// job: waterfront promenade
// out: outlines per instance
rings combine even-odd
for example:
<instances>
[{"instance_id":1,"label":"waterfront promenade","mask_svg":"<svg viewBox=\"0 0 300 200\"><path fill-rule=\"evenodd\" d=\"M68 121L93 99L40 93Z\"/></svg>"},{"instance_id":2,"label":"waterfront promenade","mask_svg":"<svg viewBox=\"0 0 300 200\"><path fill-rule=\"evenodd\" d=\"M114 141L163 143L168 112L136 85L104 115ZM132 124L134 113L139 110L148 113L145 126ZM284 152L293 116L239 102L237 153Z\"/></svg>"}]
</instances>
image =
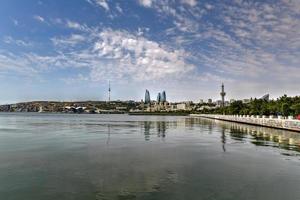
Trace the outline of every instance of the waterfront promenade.
<instances>
[{"instance_id":1,"label":"waterfront promenade","mask_svg":"<svg viewBox=\"0 0 300 200\"><path fill-rule=\"evenodd\" d=\"M271 116L267 117L266 116L262 116L236 115L224 115L204 114L192 114L189 116L195 117L199 117L212 119L221 120L240 123L255 125L282 129L295 131L300 132L300 120L290 119L292 118L286 119L284 119L284 118L280 116L276 117Z\"/></svg>"}]
</instances>

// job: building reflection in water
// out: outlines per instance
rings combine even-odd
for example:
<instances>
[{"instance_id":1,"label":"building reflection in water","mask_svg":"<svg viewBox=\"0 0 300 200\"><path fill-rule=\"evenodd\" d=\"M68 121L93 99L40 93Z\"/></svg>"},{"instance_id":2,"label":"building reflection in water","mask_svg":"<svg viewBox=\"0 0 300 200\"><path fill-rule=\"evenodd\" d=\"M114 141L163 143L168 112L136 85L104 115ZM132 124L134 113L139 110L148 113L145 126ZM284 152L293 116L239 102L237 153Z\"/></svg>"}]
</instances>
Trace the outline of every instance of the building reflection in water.
<instances>
[{"instance_id":1,"label":"building reflection in water","mask_svg":"<svg viewBox=\"0 0 300 200\"><path fill-rule=\"evenodd\" d=\"M277 129L268 128L262 127L255 127L247 125L231 124L230 127L230 131L232 138L232 139L239 140L245 140L246 138L250 138L252 143L256 145L263 146L271 146L280 148L288 150L293 150L300 151L300 137L299 133L288 131Z\"/></svg>"},{"instance_id":2,"label":"building reflection in water","mask_svg":"<svg viewBox=\"0 0 300 200\"><path fill-rule=\"evenodd\" d=\"M226 143L226 138L225 129L226 128L222 127L222 131L220 132L222 132L221 137L222 146L223 152L226 152L226 145L225 147Z\"/></svg>"},{"instance_id":3,"label":"building reflection in water","mask_svg":"<svg viewBox=\"0 0 300 200\"><path fill-rule=\"evenodd\" d=\"M165 121L157 121L156 123L157 133L158 137L163 137L163 139L166 135L164 134L166 134L166 130L167 126Z\"/></svg>"},{"instance_id":4,"label":"building reflection in water","mask_svg":"<svg viewBox=\"0 0 300 200\"><path fill-rule=\"evenodd\" d=\"M143 124L143 129L146 142L147 141L149 141L151 136L151 135L155 135L158 137L165 138L166 136L167 130L170 128L176 129L176 128L178 125L179 124L184 126L185 124L180 121L144 121Z\"/></svg>"},{"instance_id":5,"label":"building reflection in water","mask_svg":"<svg viewBox=\"0 0 300 200\"><path fill-rule=\"evenodd\" d=\"M153 122L149 121L144 121L144 132L145 140L148 141L150 140L150 135L151 123Z\"/></svg>"},{"instance_id":6,"label":"building reflection in water","mask_svg":"<svg viewBox=\"0 0 300 200\"><path fill-rule=\"evenodd\" d=\"M108 129L107 134L107 138L106 145L109 145L110 141L111 129L111 124L108 124L107 127Z\"/></svg>"},{"instance_id":7,"label":"building reflection in water","mask_svg":"<svg viewBox=\"0 0 300 200\"><path fill-rule=\"evenodd\" d=\"M296 132L277 129L265 127L255 126L249 125L230 122L226 122L217 120L201 119L201 123L206 125L209 130L211 126L215 124L222 127L221 141L225 146L226 140L226 131L230 132L229 133L230 139L243 142L250 142L253 144L261 146L270 146L274 147L288 150L292 150L300 152L300 134Z\"/></svg>"},{"instance_id":8,"label":"building reflection in water","mask_svg":"<svg viewBox=\"0 0 300 200\"><path fill-rule=\"evenodd\" d=\"M197 118L186 118L176 121L144 121L143 123L145 140L147 141L150 140L151 135L155 135L164 139L167 135L168 129L176 129L178 126L187 128L187 130L192 129L198 129L198 127L201 132L205 132L210 134L218 132L221 133L220 138L220 142L222 146L223 151L226 152L226 145L230 139L233 140L243 142L249 142L256 145L263 146L270 146L283 149L290 150L300 151L300 134L296 132L264 127L255 126L243 124L213 120Z\"/></svg>"}]
</instances>

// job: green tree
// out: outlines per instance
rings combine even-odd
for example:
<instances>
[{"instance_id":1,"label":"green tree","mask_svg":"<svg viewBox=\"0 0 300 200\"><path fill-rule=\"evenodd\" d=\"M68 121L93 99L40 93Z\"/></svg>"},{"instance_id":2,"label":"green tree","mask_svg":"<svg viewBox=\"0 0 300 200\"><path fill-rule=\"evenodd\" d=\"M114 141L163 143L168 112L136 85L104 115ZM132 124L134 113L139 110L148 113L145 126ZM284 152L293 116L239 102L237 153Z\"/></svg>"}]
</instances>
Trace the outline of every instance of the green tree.
<instances>
[{"instance_id":1,"label":"green tree","mask_svg":"<svg viewBox=\"0 0 300 200\"><path fill-rule=\"evenodd\" d=\"M261 115L270 115L270 110L268 104L269 103L264 102L261 107L260 112Z\"/></svg>"},{"instance_id":2,"label":"green tree","mask_svg":"<svg viewBox=\"0 0 300 200\"><path fill-rule=\"evenodd\" d=\"M290 112L290 108L288 103L283 103L281 107L281 111L284 116L288 116Z\"/></svg>"},{"instance_id":3,"label":"green tree","mask_svg":"<svg viewBox=\"0 0 300 200\"><path fill-rule=\"evenodd\" d=\"M291 108L293 111L295 115L299 115L300 113L300 103L299 103L292 105Z\"/></svg>"},{"instance_id":4,"label":"green tree","mask_svg":"<svg viewBox=\"0 0 300 200\"><path fill-rule=\"evenodd\" d=\"M240 113L242 110L244 106L243 105L242 101L236 101L232 103L231 103L229 107L229 113L232 114L240 114Z\"/></svg>"}]
</instances>

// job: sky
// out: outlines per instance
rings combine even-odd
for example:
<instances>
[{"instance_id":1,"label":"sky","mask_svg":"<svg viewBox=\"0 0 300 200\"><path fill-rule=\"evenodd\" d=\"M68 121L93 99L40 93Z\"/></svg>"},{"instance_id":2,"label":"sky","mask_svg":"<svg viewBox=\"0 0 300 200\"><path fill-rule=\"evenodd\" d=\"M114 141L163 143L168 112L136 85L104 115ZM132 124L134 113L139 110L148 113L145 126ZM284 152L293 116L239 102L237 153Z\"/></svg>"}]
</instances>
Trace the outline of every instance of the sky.
<instances>
[{"instance_id":1,"label":"sky","mask_svg":"<svg viewBox=\"0 0 300 200\"><path fill-rule=\"evenodd\" d=\"M157 93L165 89L168 101L180 101L206 99L211 98L215 100L220 99L220 86L224 82L227 99L241 99L253 97L260 97L267 93L276 98L285 94L292 96L300 94L300 0L154 0L74 0L70 1L54 0L0 0L0 104L36 100L57 100L61 101L92 100L108 100L108 82L111 82L111 99L116 100L139 100L144 98L145 90L149 89L151 99L156 99Z\"/></svg>"}]
</instances>

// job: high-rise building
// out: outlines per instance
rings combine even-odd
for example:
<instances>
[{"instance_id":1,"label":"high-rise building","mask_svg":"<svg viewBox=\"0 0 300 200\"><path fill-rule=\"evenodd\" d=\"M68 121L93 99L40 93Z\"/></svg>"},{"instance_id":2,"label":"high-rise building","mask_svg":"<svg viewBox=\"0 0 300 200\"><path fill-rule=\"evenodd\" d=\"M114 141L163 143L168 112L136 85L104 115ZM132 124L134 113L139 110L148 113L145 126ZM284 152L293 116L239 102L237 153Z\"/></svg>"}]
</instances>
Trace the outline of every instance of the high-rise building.
<instances>
[{"instance_id":1,"label":"high-rise building","mask_svg":"<svg viewBox=\"0 0 300 200\"><path fill-rule=\"evenodd\" d=\"M222 83L221 89L221 93L220 93L222 100L221 108L222 107L226 106L225 105L225 96L226 94L224 90L224 84Z\"/></svg>"},{"instance_id":2,"label":"high-rise building","mask_svg":"<svg viewBox=\"0 0 300 200\"><path fill-rule=\"evenodd\" d=\"M161 93L158 93L157 98L157 102L161 102Z\"/></svg>"},{"instance_id":3,"label":"high-rise building","mask_svg":"<svg viewBox=\"0 0 300 200\"><path fill-rule=\"evenodd\" d=\"M164 90L161 95L161 102L166 102L167 101L166 98L166 92Z\"/></svg>"},{"instance_id":4,"label":"high-rise building","mask_svg":"<svg viewBox=\"0 0 300 200\"><path fill-rule=\"evenodd\" d=\"M207 103L211 104L212 103L212 99L208 99Z\"/></svg>"},{"instance_id":5,"label":"high-rise building","mask_svg":"<svg viewBox=\"0 0 300 200\"><path fill-rule=\"evenodd\" d=\"M146 88L145 97L145 104L150 104L151 100L150 98L150 94L148 90Z\"/></svg>"}]
</instances>

